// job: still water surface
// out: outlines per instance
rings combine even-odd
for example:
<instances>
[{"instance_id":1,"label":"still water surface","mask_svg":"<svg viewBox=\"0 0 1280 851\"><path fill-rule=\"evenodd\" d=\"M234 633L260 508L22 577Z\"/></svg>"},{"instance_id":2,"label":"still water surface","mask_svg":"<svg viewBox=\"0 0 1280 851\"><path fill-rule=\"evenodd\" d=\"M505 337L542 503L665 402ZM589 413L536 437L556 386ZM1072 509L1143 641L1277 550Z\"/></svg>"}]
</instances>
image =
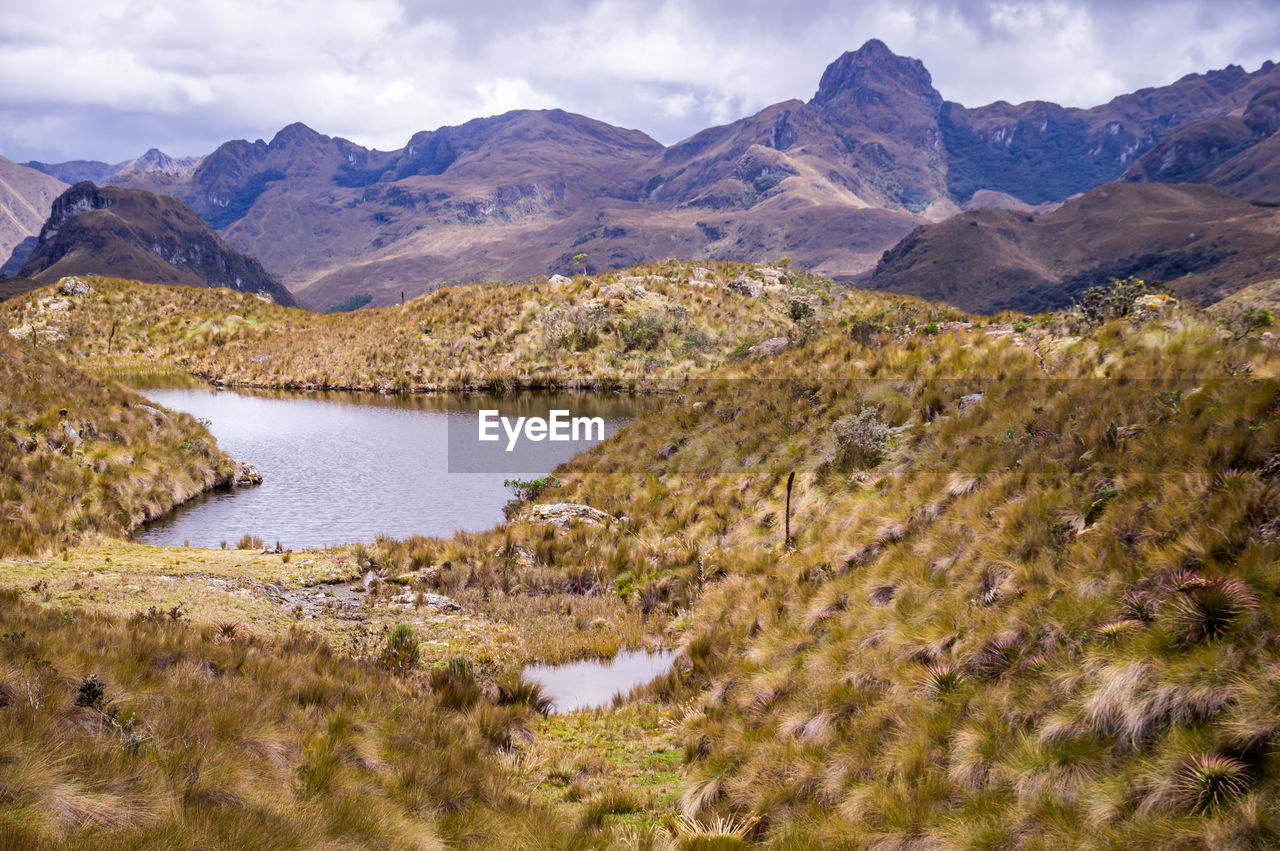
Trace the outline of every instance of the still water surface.
<instances>
[{"instance_id":1,"label":"still water surface","mask_svg":"<svg viewBox=\"0 0 1280 851\"><path fill-rule=\"evenodd\" d=\"M612 659L603 661L589 660L557 665L537 665L526 668L523 673L523 679L541 684L544 695L553 699L553 712L566 713L586 709L610 707L615 695L625 695L635 688L653 681L669 671L676 657L676 650L649 652L642 650L623 650Z\"/></svg>"},{"instance_id":2,"label":"still water surface","mask_svg":"<svg viewBox=\"0 0 1280 851\"><path fill-rule=\"evenodd\" d=\"M633 416L635 401L616 395L531 393L497 398L483 395L383 396L370 393L299 393L201 389L144 389L142 393L158 404L206 419L224 454L255 464L265 480L261 486L211 492L144 526L133 537L151 544L217 547L225 540L231 547L245 534L259 535L269 546L278 541L289 549L374 540L380 533L396 538L488 529L502 520L502 506L512 494L502 485L505 478L531 478L535 473L544 474L590 444L544 443L522 446L520 469L511 472L449 473L449 421L464 418L467 433L473 432L480 408L498 408L506 415L547 416L552 407L571 410L574 416L603 416L608 437ZM467 466L456 456L470 449L454 441L454 469Z\"/></svg>"}]
</instances>

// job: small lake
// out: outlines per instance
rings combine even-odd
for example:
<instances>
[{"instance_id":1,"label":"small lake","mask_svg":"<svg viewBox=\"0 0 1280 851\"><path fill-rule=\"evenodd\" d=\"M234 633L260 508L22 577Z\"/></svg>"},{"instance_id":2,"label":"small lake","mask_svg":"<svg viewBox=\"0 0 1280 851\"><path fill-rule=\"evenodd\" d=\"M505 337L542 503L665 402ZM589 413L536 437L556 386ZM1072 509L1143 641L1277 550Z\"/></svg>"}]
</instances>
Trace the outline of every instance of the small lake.
<instances>
[{"instance_id":1,"label":"small lake","mask_svg":"<svg viewBox=\"0 0 1280 851\"><path fill-rule=\"evenodd\" d=\"M553 712L566 713L586 709L611 707L615 695L625 695L635 688L651 682L669 671L676 657L676 650L663 650L652 652L641 650L619 651L612 660L589 660L557 665L536 665L527 667L522 674L524 680L541 684L544 696L553 699Z\"/></svg>"},{"instance_id":2,"label":"small lake","mask_svg":"<svg viewBox=\"0 0 1280 851\"><path fill-rule=\"evenodd\" d=\"M511 496L503 480L541 476L599 440L523 443L505 471L500 444L474 444L480 409L497 409L505 416L548 416L550 409L567 409L576 417L601 417L606 439L634 416L636 400L619 394L549 393L390 396L368 393L307 393L234 391L200 387L196 389L141 389L154 403L205 419L224 454L254 464L264 478L260 486L209 492L136 530L134 540L167 546L233 546L245 534L257 535L270 547L278 541L288 549L373 541L379 534L401 539L413 535L448 536L458 531L484 531L503 520L502 507ZM487 472L455 472L459 469L481 469Z\"/></svg>"}]
</instances>

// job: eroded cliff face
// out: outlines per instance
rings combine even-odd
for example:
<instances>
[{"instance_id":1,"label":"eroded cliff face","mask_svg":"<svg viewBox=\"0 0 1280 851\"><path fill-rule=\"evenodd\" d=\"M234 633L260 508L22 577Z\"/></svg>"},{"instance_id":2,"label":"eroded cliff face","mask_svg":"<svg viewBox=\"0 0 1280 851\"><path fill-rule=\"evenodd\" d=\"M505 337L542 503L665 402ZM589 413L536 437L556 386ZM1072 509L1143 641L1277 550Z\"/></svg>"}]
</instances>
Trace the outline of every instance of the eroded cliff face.
<instances>
[{"instance_id":1,"label":"eroded cliff face","mask_svg":"<svg viewBox=\"0 0 1280 851\"><path fill-rule=\"evenodd\" d=\"M258 261L232 249L201 218L176 199L139 190L97 186L81 181L58 197L31 253L19 274L48 284L66 275L103 274L148 282L225 287L245 292L264 293L280 304L296 305L292 295L266 272Z\"/></svg>"},{"instance_id":2,"label":"eroded cliff face","mask_svg":"<svg viewBox=\"0 0 1280 851\"><path fill-rule=\"evenodd\" d=\"M38 239L38 245L50 242L67 223L78 214L108 208L112 202L109 198L104 198L97 186L91 182L83 181L74 185L54 200L49 217L41 229Z\"/></svg>"}]
</instances>

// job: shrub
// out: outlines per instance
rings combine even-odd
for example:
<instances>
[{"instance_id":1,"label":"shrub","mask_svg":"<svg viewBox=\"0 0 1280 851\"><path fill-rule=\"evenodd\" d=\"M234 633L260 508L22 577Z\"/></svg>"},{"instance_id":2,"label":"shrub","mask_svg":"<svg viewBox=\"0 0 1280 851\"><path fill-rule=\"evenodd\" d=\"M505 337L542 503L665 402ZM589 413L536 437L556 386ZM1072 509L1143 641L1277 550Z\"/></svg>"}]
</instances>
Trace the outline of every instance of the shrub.
<instances>
[{"instance_id":1,"label":"shrub","mask_svg":"<svg viewBox=\"0 0 1280 851\"><path fill-rule=\"evenodd\" d=\"M373 299L372 294L368 293L352 294L342 301L330 307L323 312L332 314L355 311L368 305Z\"/></svg>"},{"instance_id":2,"label":"shrub","mask_svg":"<svg viewBox=\"0 0 1280 851\"><path fill-rule=\"evenodd\" d=\"M547 489L560 487L562 482L552 474L536 479L512 479L504 481L504 486L512 490L514 498L506 502L503 507L504 516L509 521L513 520L524 505L536 499Z\"/></svg>"},{"instance_id":3,"label":"shrub","mask_svg":"<svg viewBox=\"0 0 1280 851\"><path fill-rule=\"evenodd\" d=\"M1274 323L1274 317L1270 310L1260 307L1248 307L1241 310L1218 318L1218 323L1232 334L1233 339L1241 339L1256 330L1272 327Z\"/></svg>"},{"instance_id":4,"label":"shrub","mask_svg":"<svg viewBox=\"0 0 1280 851\"><path fill-rule=\"evenodd\" d=\"M1076 302L1076 306L1088 322L1098 324L1116 318L1127 316L1132 312L1134 302L1142 296L1156 294L1158 290L1141 279L1130 277L1123 280L1111 278L1110 286L1094 286L1082 292Z\"/></svg>"},{"instance_id":5,"label":"shrub","mask_svg":"<svg viewBox=\"0 0 1280 851\"><path fill-rule=\"evenodd\" d=\"M699 326L691 326L685 330L680 344L688 351L709 352L715 347L715 339L707 330Z\"/></svg>"},{"instance_id":6,"label":"shrub","mask_svg":"<svg viewBox=\"0 0 1280 851\"><path fill-rule=\"evenodd\" d=\"M799 322L814 316L815 312L814 306L809 302L803 299L793 298L788 303L788 314L792 321Z\"/></svg>"},{"instance_id":7,"label":"shrub","mask_svg":"<svg viewBox=\"0 0 1280 851\"><path fill-rule=\"evenodd\" d=\"M665 330L660 320L650 315L642 315L622 323L619 330L625 351L639 350L650 351L656 348L662 340Z\"/></svg>"},{"instance_id":8,"label":"shrub","mask_svg":"<svg viewBox=\"0 0 1280 851\"><path fill-rule=\"evenodd\" d=\"M867 405L857 413L840 418L831 425L831 433L837 448L837 460L841 469L873 467L885 458L890 447L892 433L890 427L879 419L875 408Z\"/></svg>"},{"instance_id":9,"label":"shrub","mask_svg":"<svg viewBox=\"0 0 1280 851\"><path fill-rule=\"evenodd\" d=\"M504 481L504 486L512 490L514 497L522 502L530 502L536 499L547 489L560 487L562 482L552 474L543 477L534 479L512 479Z\"/></svg>"},{"instance_id":10,"label":"shrub","mask_svg":"<svg viewBox=\"0 0 1280 851\"><path fill-rule=\"evenodd\" d=\"M573 308L555 307L547 309L542 316L545 343L548 348L555 349L565 348L580 352L587 351L598 345L605 312L602 308L591 306L581 306Z\"/></svg>"},{"instance_id":11,"label":"shrub","mask_svg":"<svg viewBox=\"0 0 1280 851\"><path fill-rule=\"evenodd\" d=\"M244 534L237 543L237 549L243 550L264 549L264 543L261 537L249 534Z\"/></svg>"},{"instance_id":12,"label":"shrub","mask_svg":"<svg viewBox=\"0 0 1280 851\"><path fill-rule=\"evenodd\" d=\"M83 679L78 688L75 705L79 707L86 707L100 711L104 708L105 698L105 685L99 678L96 673L91 673Z\"/></svg>"}]
</instances>

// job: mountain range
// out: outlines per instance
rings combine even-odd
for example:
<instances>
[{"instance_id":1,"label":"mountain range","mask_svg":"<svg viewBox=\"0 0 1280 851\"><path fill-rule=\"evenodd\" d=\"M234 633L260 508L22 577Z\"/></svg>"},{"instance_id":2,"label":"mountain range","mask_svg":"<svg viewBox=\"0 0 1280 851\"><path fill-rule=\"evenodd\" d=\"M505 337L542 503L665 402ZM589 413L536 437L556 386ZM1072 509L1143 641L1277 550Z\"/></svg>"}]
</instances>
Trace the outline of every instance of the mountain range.
<instances>
[{"instance_id":1,"label":"mountain range","mask_svg":"<svg viewBox=\"0 0 1280 851\"><path fill-rule=\"evenodd\" d=\"M144 172L175 176L186 174L198 166L203 158L198 156L194 157L174 158L155 148L151 148L139 157L113 164L97 161L76 160L59 163L28 162L24 165L54 177L68 184L72 184L87 181L100 184L131 172Z\"/></svg>"},{"instance_id":2,"label":"mountain range","mask_svg":"<svg viewBox=\"0 0 1280 851\"><path fill-rule=\"evenodd\" d=\"M591 273L667 256L765 261L782 257L836 279L935 295L936 284L881 257L920 226L933 226L967 210L995 208L1013 216L1048 212L1077 195L1111 182L1209 182L1244 201L1280 202L1276 121L1280 100L1280 70L1270 61L1251 74L1236 65L1128 94L1088 110L1035 102L969 108L942 99L923 64L872 40L829 65L809 101L789 100L666 148L644 134L561 111L518 111L416 134L398 151L376 151L293 123L267 141L229 141L200 159L174 160L154 150L128 163L28 163L28 167L65 180L94 174L100 182L177 197L206 220L233 248L257 258L304 301L323 308L364 292L380 305L448 283L477 279L505 279L584 268ZM1068 277L1122 262L1133 250L1122 256L1089 256L1063 265L1037 259L1038 275L1013 276L969 304L1049 304L1072 287ZM1124 195L1126 205L1165 202L1163 195L1137 192Z\"/></svg>"}]
</instances>

